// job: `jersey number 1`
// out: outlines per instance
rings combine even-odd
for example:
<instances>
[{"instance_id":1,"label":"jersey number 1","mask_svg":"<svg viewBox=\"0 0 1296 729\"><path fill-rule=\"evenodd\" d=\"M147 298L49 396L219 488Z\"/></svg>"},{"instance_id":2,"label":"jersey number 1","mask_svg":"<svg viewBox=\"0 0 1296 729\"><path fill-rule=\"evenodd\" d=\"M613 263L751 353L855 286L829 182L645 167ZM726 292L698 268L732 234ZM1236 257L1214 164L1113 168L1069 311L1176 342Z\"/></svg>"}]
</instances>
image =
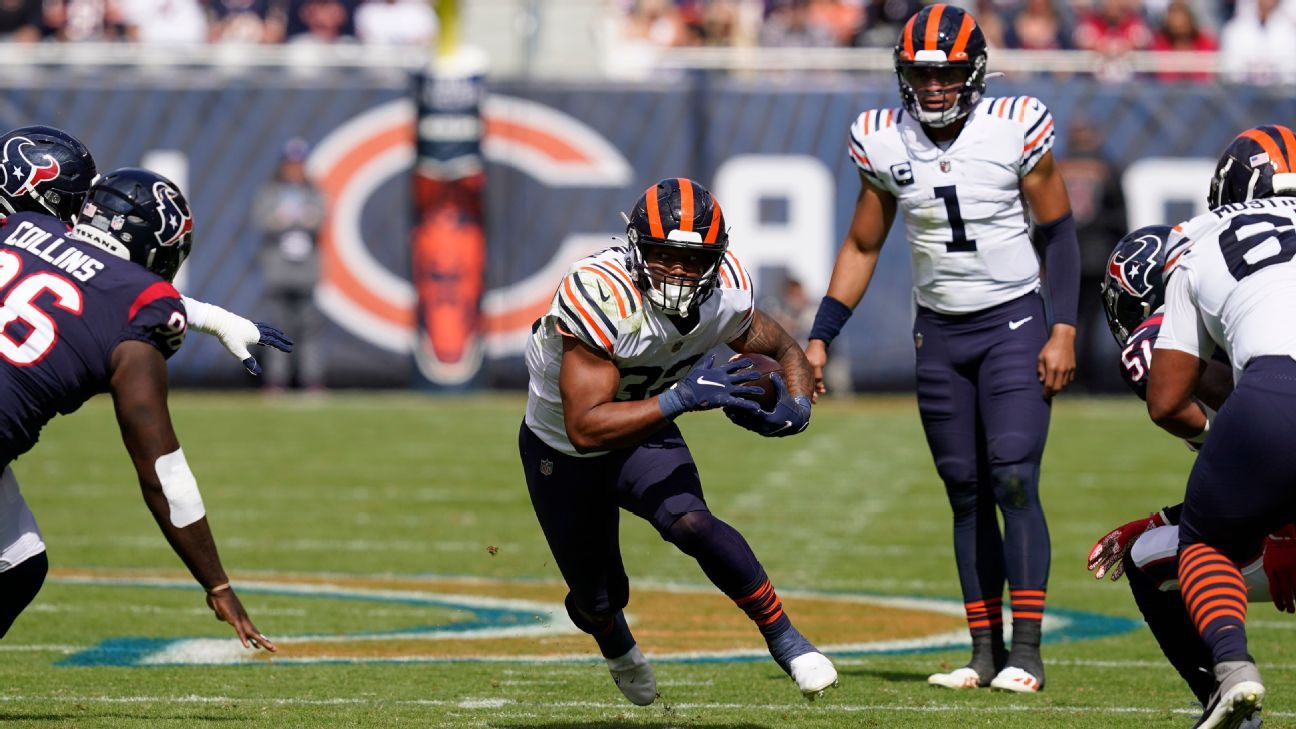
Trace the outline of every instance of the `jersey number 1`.
<instances>
[{"instance_id":1,"label":"jersey number 1","mask_svg":"<svg viewBox=\"0 0 1296 729\"><path fill-rule=\"evenodd\" d=\"M946 244L948 252L976 252L976 240L967 238L964 222L960 210L955 186L951 185L933 188L935 195L943 200L952 231L953 241Z\"/></svg>"},{"instance_id":2,"label":"jersey number 1","mask_svg":"<svg viewBox=\"0 0 1296 729\"><path fill-rule=\"evenodd\" d=\"M81 314L83 297L80 289L65 278L49 272L37 272L20 279L10 288L10 284L21 273L22 261L15 253L0 251L0 291L5 291L0 310L0 357L17 366L30 366L44 358L58 341L56 322L43 310L35 304L36 299L46 292L51 293L53 306L77 315ZM6 331L16 321L27 329L25 336L17 341Z\"/></svg>"}]
</instances>

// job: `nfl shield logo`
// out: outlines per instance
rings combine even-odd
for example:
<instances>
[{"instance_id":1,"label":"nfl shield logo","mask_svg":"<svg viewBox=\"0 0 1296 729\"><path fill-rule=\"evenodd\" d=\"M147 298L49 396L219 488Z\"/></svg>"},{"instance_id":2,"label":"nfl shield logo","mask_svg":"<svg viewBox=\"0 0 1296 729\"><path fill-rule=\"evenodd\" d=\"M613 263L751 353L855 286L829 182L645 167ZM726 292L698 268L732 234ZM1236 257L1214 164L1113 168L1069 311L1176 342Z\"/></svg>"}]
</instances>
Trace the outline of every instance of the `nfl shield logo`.
<instances>
[{"instance_id":1,"label":"nfl shield logo","mask_svg":"<svg viewBox=\"0 0 1296 729\"><path fill-rule=\"evenodd\" d=\"M553 473L553 461L546 459L541 459L539 468L541 475L548 476Z\"/></svg>"},{"instance_id":2,"label":"nfl shield logo","mask_svg":"<svg viewBox=\"0 0 1296 729\"><path fill-rule=\"evenodd\" d=\"M939 167L942 173L949 173L951 170L951 161L942 158L939 162Z\"/></svg>"}]
</instances>

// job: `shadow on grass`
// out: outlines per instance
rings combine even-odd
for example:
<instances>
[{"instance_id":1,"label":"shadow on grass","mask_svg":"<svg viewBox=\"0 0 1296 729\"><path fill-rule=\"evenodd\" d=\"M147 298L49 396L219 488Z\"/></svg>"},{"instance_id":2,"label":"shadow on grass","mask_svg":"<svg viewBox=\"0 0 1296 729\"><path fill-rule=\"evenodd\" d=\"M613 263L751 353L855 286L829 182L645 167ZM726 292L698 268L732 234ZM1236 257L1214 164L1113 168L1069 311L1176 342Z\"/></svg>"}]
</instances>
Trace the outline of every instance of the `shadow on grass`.
<instances>
[{"instance_id":1,"label":"shadow on grass","mask_svg":"<svg viewBox=\"0 0 1296 729\"><path fill-rule=\"evenodd\" d=\"M491 723L490 726L505 729L616 729L622 727L632 727L640 729L773 729L770 726L745 722L730 723L722 722L699 722L683 717L676 721L660 721L656 720L638 721L627 715L603 721L593 721L573 722L566 720L558 720L535 723Z\"/></svg>"},{"instance_id":2,"label":"shadow on grass","mask_svg":"<svg viewBox=\"0 0 1296 729\"><path fill-rule=\"evenodd\" d=\"M839 670L839 674L844 678L853 676L877 679L889 683L896 683L925 685L929 674L929 671L909 671L886 669L877 669L865 667L844 667Z\"/></svg>"}]
</instances>

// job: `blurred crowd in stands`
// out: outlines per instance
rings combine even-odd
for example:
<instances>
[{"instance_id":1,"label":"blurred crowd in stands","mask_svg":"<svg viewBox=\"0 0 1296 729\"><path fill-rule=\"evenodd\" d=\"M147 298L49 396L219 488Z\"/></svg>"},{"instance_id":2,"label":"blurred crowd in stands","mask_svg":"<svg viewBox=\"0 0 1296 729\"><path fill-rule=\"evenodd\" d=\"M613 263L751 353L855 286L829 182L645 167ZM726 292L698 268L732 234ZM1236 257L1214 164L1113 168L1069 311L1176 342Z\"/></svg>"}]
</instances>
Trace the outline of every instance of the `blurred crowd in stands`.
<instances>
[{"instance_id":1,"label":"blurred crowd in stands","mask_svg":"<svg viewBox=\"0 0 1296 729\"><path fill-rule=\"evenodd\" d=\"M1036 50L1090 50L1115 59L1130 51L1219 51L1220 68L1232 79L1256 82L1291 80L1296 73L1296 0L946 0L974 14L993 48ZM917 0L611 0L621 40L663 48L685 46L818 47L893 47L905 20L926 4ZM1182 72L1166 72L1165 80L1199 80L1209 77Z\"/></svg>"},{"instance_id":2,"label":"blurred crowd in stands","mask_svg":"<svg viewBox=\"0 0 1296 729\"><path fill-rule=\"evenodd\" d=\"M15 42L57 41L62 42L125 41L176 46L207 42L276 43L323 43L354 42L377 45L426 44L436 36L437 18L428 0L0 0L0 40Z\"/></svg>"}]
</instances>

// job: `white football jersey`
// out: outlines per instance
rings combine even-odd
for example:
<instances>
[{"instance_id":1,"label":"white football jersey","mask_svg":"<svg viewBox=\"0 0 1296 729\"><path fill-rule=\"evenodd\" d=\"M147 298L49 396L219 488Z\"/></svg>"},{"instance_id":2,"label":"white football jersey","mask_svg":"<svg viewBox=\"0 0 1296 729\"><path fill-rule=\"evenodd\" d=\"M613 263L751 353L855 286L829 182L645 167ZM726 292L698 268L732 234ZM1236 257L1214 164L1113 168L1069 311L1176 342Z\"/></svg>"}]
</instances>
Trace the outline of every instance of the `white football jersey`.
<instances>
[{"instance_id":1,"label":"white football jersey","mask_svg":"<svg viewBox=\"0 0 1296 729\"><path fill-rule=\"evenodd\" d=\"M849 155L859 170L875 184L895 196L906 227L917 303L936 312L958 314L980 311L1036 290L1040 284L1040 263L1031 243L1019 182L1054 145L1054 123L1045 105L1031 97L984 98L967 118L960 135L944 151L927 137L920 123L899 108L867 111L859 116L850 129Z\"/></svg>"},{"instance_id":2,"label":"white football jersey","mask_svg":"<svg viewBox=\"0 0 1296 729\"><path fill-rule=\"evenodd\" d=\"M1235 381L1252 358L1267 355L1296 355L1296 261L1296 197L1277 197L1220 207L1175 227L1168 241L1165 270L1167 280L1165 314L1155 348L1179 350L1208 360L1217 345L1223 347L1233 365Z\"/></svg>"},{"instance_id":3,"label":"white football jersey","mask_svg":"<svg viewBox=\"0 0 1296 729\"><path fill-rule=\"evenodd\" d=\"M718 345L729 343L747 331L755 312L752 281L732 252L725 253L714 292L701 304L698 324L687 333L681 333L667 316L645 300L626 268L627 249L615 246L576 262L560 284L548 312L537 323L525 353L530 379L525 423L541 440L558 451L575 456L596 456L602 453L578 453L569 441L565 428L559 381L565 331L610 357L622 373L616 401L642 400L657 395L685 376L704 354Z\"/></svg>"}]
</instances>

